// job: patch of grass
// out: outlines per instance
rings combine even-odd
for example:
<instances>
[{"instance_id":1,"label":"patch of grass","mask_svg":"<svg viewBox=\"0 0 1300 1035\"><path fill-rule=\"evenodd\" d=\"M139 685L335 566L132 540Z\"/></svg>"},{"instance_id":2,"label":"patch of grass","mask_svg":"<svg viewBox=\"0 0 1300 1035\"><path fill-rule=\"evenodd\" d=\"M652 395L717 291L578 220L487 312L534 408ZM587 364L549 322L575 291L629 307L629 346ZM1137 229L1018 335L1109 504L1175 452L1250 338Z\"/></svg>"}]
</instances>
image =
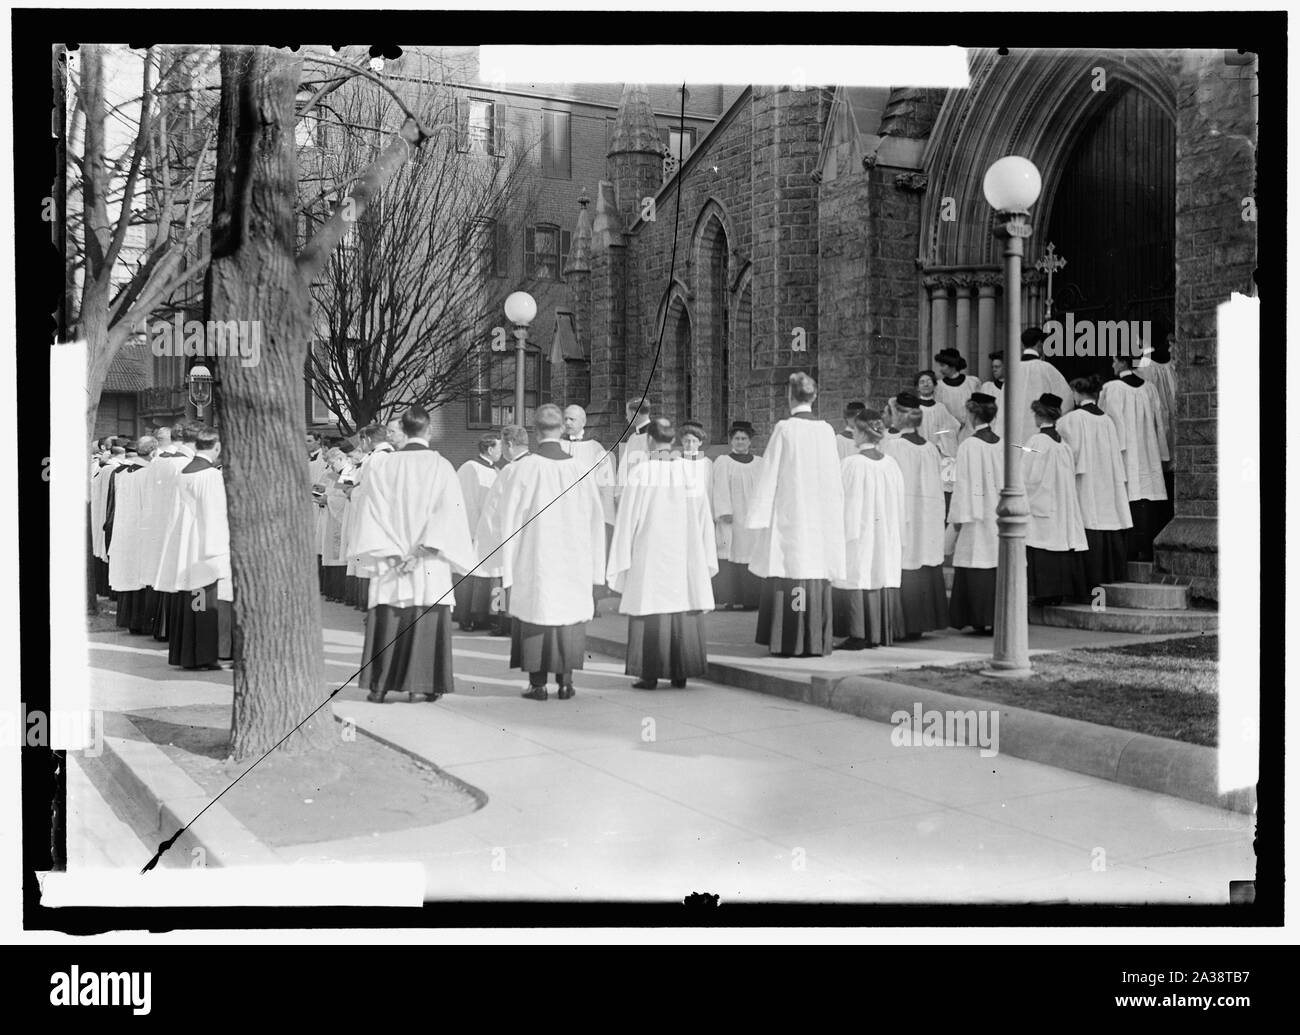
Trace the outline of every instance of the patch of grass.
<instances>
[{"instance_id":1,"label":"patch of grass","mask_svg":"<svg viewBox=\"0 0 1300 1035\"><path fill-rule=\"evenodd\" d=\"M1110 648L1087 648L1033 656L1033 676L1013 681L979 675L986 662L972 662L954 666L929 666L914 670L896 670L881 675L890 681L970 697L1200 745L1218 746L1218 636L1207 635Z\"/></svg>"}]
</instances>

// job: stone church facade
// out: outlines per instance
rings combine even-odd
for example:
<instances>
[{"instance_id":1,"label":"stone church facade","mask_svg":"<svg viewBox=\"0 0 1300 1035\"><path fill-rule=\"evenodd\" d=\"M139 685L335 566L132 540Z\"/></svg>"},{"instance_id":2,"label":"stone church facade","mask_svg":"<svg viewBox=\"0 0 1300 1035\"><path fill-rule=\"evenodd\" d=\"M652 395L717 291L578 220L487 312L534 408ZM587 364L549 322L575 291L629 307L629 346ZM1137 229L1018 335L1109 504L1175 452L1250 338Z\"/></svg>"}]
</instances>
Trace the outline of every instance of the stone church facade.
<instances>
[{"instance_id":1,"label":"stone church facade","mask_svg":"<svg viewBox=\"0 0 1300 1035\"><path fill-rule=\"evenodd\" d=\"M1256 78L1249 56L1205 52L974 51L969 90L748 87L724 112L670 181L662 181L662 149L644 86L625 87L593 213L584 198L565 275L577 342L565 361L552 364L552 397L588 400L590 427L606 443L622 431L623 403L650 382L650 402L660 413L702 421L718 446L731 419L754 422L760 445L785 410L784 390L790 372L807 369L819 381L819 415L834 422L849 399L880 406L945 346L959 349L979 376L989 376L989 352L1005 348L1002 263L981 181L988 166L1006 154L1033 160L1044 177L1020 286L1024 326L1048 316L1046 277L1034 266L1051 242L1067 260L1052 284L1053 314L1110 320L1150 319L1158 335L1173 332L1179 396L1175 441L1175 518L1158 539L1157 567L1191 582L1196 597L1217 599L1217 307L1235 292L1254 294L1255 226L1253 219ZM1107 360L1062 362L1066 375L1108 369Z\"/></svg>"}]
</instances>

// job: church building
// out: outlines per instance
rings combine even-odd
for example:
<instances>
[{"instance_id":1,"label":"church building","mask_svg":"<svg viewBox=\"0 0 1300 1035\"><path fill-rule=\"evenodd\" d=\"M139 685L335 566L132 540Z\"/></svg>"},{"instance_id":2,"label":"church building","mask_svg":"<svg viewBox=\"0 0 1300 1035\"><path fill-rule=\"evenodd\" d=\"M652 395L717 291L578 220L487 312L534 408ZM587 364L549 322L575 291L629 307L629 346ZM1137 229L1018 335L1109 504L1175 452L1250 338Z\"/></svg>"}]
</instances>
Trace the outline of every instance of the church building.
<instances>
[{"instance_id":1,"label":"church building","mask_svg":"<svg viewBox=\"0 0 1300 1035\"><path fill-rule=\"evenodd\" d=\"M990 377L990 353L1006 349L1002 255L981 183L986 169L1004 155L1028 157L1043 174L1020 285L1022 327L1073 314L1075 321L1149 321L1159 339L1172 332L1179 403L1171 443L1176 474L1174 518L1157 539L1156 569L1191 585L1193 597L1217 600L1217 307L1235 292L1254 295L1256 79L1252 56L1222 51L979 51L971 51L969 89L747 87L734 99L669 179L663 177L663 149L646 86L626 85L609 142L604 177L581 202L564 271L576 342L550 364L552 397L587 403L592 431L607 443L622 431L623 404L650 380L650 402L667 415L701 421L719 446L732 419L752 420L762 443L784 411L789 373L806 370L820 383L817 413L833 422L852 398L881 406L944 348L956 348L980 378ZM1054 360L1067 377L1110 370L1107 359L1073 357Z\"/></svg>"}]
</instances>

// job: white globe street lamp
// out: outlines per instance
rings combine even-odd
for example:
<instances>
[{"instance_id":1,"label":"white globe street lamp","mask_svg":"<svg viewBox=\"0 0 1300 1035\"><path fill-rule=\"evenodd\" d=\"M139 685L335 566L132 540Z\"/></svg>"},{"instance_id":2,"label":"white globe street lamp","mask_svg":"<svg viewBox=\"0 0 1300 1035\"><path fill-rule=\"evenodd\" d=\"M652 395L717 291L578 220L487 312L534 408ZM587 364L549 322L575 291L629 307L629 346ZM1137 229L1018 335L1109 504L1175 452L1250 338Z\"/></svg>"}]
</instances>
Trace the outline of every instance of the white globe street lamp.
<instances>
[{"instance_id":1,"label":"white globe street lamp","mask_svg":"<svg viewBox=\"0 0 1300 1035\"><path fill-rule=\"evenodd\" d=\"M537 314L537 304L532 295L524 291L512 292L505 300L504 311L507 319L515 325L514 335L516 339L516 370L514 424L522 426L524 422L525 376L525 354L527 338L527 329Z\"/></svg>"},{"instance_id":2,"label":"white globe street lamp","mask_svg":"<svg viewBox=\"0 0 1300 1035\"><path fill-rule=\"evenodd\" d=\"M1006 305L1007 344L1004 355L1003 413L1004 484L997 509L999 540L993 658L988 675L1023 677L1031 673L1028 651L1027 569L1025 539L1030 515L1023 482L1021 445L1013 439L1020 438L1023 384L1021 370L1020 316L1021 270L1025 240L1033 233L1028 212L1041 193L1041 176L1034 163L1023 157L1009 155L993 163L984 175L983 192L996 214L994 236L1004 242L1004 294Z\"/></svg>"}]
</instances>

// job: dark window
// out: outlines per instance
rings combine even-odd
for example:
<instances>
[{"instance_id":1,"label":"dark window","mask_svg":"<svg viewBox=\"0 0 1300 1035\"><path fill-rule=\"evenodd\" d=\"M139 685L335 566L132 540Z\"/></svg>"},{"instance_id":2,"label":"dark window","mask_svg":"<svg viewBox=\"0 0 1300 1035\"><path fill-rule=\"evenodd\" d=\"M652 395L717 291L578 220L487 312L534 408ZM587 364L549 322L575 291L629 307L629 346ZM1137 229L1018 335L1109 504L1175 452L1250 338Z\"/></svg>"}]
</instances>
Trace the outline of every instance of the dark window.
<instances>
[{"instance_id":1,"label":"dark window","mask_svg":"<svg viewBox=\"0 0 1300 1035\"><path fill-rule=\"evenodd\" d=\"M467 423L470 428L487 428L493 426L491 379L492 353L485 351L479 351L474 358L474 373L471 380L467 403Z\"/></svg>"},{"instance_id":2,"label":"dark window","mask_svg":"<svg viewBox=\"0 0 1300 1035\"><path fill-rule=\"evenodd\" d=\"M497 220L487 219L478 219L473 226L476 236L477 258L480 275L484 277L506 275L507 258L503 247L506 237L503 226Z\"/></svg>"},{"instance_id":3,"label":"dark window","mask_svg":"<svg viewBox=\"0 0 1300 1035\"><path fill-rule=\"evenodd\" d=\"M543 175L548 178L571 179L571 155L570 116L568 112L556 111L542 111L542 133L541 146Z\"/></svg>"},{"instance_id":4,"label":"dark window","mask_svg":"<svg viewBox=\"0 0 1300 1035\"><path fill-rule=\"evenodd\" d=\"M561 267L560 262L561 234L558 227L546 223L525 229L525 276L531 279L559 281Z\"/></svg>"}]
</instances>

